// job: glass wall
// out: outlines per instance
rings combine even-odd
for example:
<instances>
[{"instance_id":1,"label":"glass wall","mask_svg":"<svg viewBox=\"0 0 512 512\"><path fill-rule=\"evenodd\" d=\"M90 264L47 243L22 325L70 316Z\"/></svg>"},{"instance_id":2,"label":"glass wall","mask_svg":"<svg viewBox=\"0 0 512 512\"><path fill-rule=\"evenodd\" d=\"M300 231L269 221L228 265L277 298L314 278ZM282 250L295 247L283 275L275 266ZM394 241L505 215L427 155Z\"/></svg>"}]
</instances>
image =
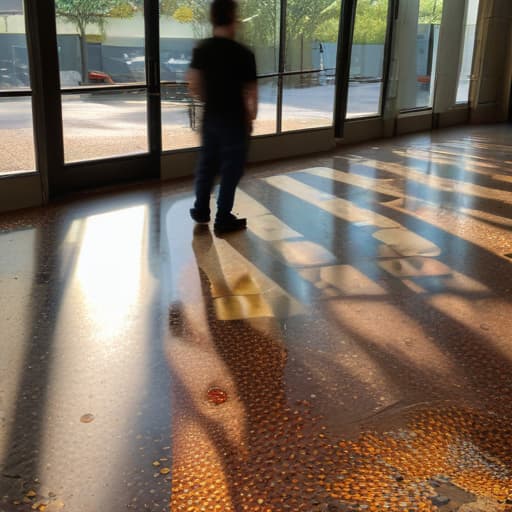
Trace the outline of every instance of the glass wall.
<instances>
[{"instance_id":1,"label":"glass wall","mask_svg":"<svg viewBox=\"0 0 512 512\"><path fill-rule=\"evenodd\" d=\"M93 90L87 93L62 95L62 111L65 157L65 162L72 162L148 152L147 126L146 89L135 89L135 90L97 91Z\"/></svg>"},{"instance_id":2,"label":"glass wall","mask_svg":"<svg viewBox=\"0 0 512 512\"><path fill-rule=\"evenodd\" d=\"M162 2L160 12L160 39L162 94L162 144L164 150L169 150L195 147L200 144L199 130L201 119L201 104L189 96L186 81L186 73L190 63L193 49L199 40L212 34L209 22L209 3L205 1L193 2L188 1ZM253 0L241 0L239 16L240 20L238 39L253 50L257 60L259 78L259 114L254 126L254 135L272 134L276 132L277 124L277 80L275 75L278 71L280 0L264 0L257 2Z\"/></svg>"},{"instance_id":3,"label":"glass wall","mask_svg":"<svg viewBox=\"0 0 512 512\"><path fill-rule=\"evenodd\" d=\"M280 0L240 0L238 40L252 49L256 56L259 79L259 112L254 127L253 136L277 133L279 85L283 86L282 115L281 131L331 126L333 122L334 91L338 31L341 2L329 0L318 0L307 2L300 0L287 0L287 14L286 45L284 53L284 75L280 81L279 62L281 4ZM169 150L193 147L200 145L199 130L201 115L201 104L189 97L185 79L194 47L200 39L211 35L209 20L209 1L178 1L161 3L160 18L160 41L161 61L163 150Z\"/></svg>"},{"instance_id":4,"label":"glass wall","mask_svg":"<svg viewBox=\"0 0 512 512\"><path fill-rule=\"evenodd\" d=\"M255 53L257 65L259 93L259 102L258 115L253 128L253 135L260 135L276 133L277 129L277 112L278 82L277 75L279 67L279 46L281 7L281 0L241 0L239 17L240 21L239 28L239 41L246 45Z\"/></svg>"},{"instance_id":5,"label":"glass wall","mask_svg":"<svg viewBox=\"0 0 512 512\"><path fill-rule=\"evenodd\" d=\"M325 76L322 72L308 73L308 74L285 76L283 82L282 131L288 131L331 126L333 122L334 98L334 83L329 83L324 81Z\"/></svg>"},{"instance_id":6,"label":"glass wall","mask_svg":"<svg viewBox=\"0 0 512 512\"><path fill-rule=\"evenodd\" d=\"M35 165L34 136L33 131L31 89L24 13L22 0L11 1L1 10L0 25L0 174L16 171L34 171Z\"/></svg>"},{"instance_id":7,"label":"glass wall","mask_svg":"<svg viewBox=\"0 0 512 512\"><path fill-rule=\"evenodd\" d=\"M432 108L435 79L435 73L437 62L437 53L443 6L443 0L419 0L419 3L413 1L410 5L418 5L418 11L413 13L409 12L408 22L415 24L415 40L402 41L403 44L411 44L411 51L406 63L406 73L401 75L401 110L407 110L421 108Z\"/></svg>"},{"instance_id":8,"label":"glass wall","mask_svg":"<svg viewBox=\"0 0 512 512\"><path fill-rule=\"evenodd\" d=\"M288 0L286 17L287 25L284 64L285 76L283 82L282 131L332 126L333 122L337 45L341 7L341 1L318 0L306 2L302 0Z\"/></svg>"},{"instance_id":9,"label":"glass wall","mask_svg":"<svg viewBox=\"0 0 512 512\"><path fill-rule=\"evenodd\" d=\"M358 0L356 12L351 58L347 112L347 118L361 117L377 115L381 112L384 69L384 61L387 33L389 0Z\"/></svg>"},{"instance_id":10,"label":"glass wall","mask_svg":"<svg viewBox=\"0 0 512 512\"><path fill-rule=\"evenodd\" d=\"M189 96L186 81L186 74L190 64L194 47L200 39L209 35L208 16L208 2L198 2L194 4L190 2L166 2L161 4L160 15L160 68L161 82L162 150L171 150L195 147L200 145L199 129L201 121L201 104Z\"/></svg>"},{"instance_id":11,"label":"glass wall","mask_svg":"<svg viewBox=\"0 0 512 512\"><path fill-rule=\"evenodd\" d=\"M346 118L377 116L382 112L390 0L360 0L346 4L339 0L239 0L239 40L253 50L257 58L259 89L259 112L253 135L270 135L283 132L332 126L334 116L336 65L341 8L355 6L353 37L351 48ZM62 107L65 163L136 154L148 154L148 81L146 76L144 0L110 0L93 4L79 0L55 0ZM202 105L189 96L186 77L195 44L211 34L208 0L161 0L159 4L162 147L164 151L199 147ZM31 95L23 0L0 0L0 166L0 172L35 169ZM400 4L400 45L407 47L406 59L400 56L399 103L400 111L432 107L439 34L444 0L409 0ZM467 102L479 0L467 0L463 49L457 95L457 102ZM286 5L286 17L281 14L281 5ZM349 49L342 40L344 56ZM283 17L286 27L279 26ZM1 10L7 5L11 11Z\"/></svg>"},{"instance_id":12,"label":"glass wall","mask_svg":"<svg viewBox=\"0 0 512 512\"><path fill-rule=\"evenodd\" d=\"M478 16L479 0L467 0L465 27L463 46L463 52L456 99L457 103L467 103L469 100L469 92L472 69L473 56L475 43L477 18Z\"/></svg>"},{"instance_id":13,"label":"glass wall","mask_svg":"<svg viewBox=\"0 0 512 512\"><path fill-rule=\"evenodd\" d=\"M259 95L258 116L253 125L253 135L263 135L276 133L277 125L277 112L278 90L278 80L276 76L272 76L268 77L263 77L258 79Z\"/></svg>"},{"instance_id":14,"label":"glass wall","mask_svg":"<svg viewBox=\"0 0 512 512\"><path fill-rule=\"evenodd\" d=\"M87 3L80 7L80 0L55 0L57 19L57 33L61 84L63 88L106 84L145 83L144 19L143 12L143 2L125 2L121 0L114 0L107 2L97 2L89 8Z\"/></svg>"},{"instance_id":15,"label":"glass wall","mask_svg":"<svg viewBox=\"0 0 512 512\"><path fill-rule=\"evenodd\" d=\"M95 4L93 11L80 1L56 0L57 32L62 100L63 129L65 161L70 162L118 156L148 152L147 127L147 109L145 65L145 51L143 1L131 2L116 0ZM110 90L101 90L102 86L116 86L125 84L141 84L141 89L125 90L121 87ZM77 94L75 88L84 88L84 92Z\"/></svg>"}]
</instances>

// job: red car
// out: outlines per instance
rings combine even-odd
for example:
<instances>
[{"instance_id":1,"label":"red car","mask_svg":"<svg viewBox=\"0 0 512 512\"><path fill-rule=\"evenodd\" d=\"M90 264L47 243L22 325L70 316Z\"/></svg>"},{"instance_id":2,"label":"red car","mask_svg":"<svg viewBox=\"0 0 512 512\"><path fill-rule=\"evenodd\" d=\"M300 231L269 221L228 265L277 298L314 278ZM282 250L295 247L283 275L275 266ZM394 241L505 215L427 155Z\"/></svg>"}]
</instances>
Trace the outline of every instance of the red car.
<instances>
[{"instance_id":1,"label":"red car","mask_svg":"<svg viewBox=\"0 0 512 512\"><path fill-rule=\"evenodd\" d=\"M112 78L106 73L101 71L89 71L88 75L89 83L115 84Z\"/></svg>"}]
</instances>

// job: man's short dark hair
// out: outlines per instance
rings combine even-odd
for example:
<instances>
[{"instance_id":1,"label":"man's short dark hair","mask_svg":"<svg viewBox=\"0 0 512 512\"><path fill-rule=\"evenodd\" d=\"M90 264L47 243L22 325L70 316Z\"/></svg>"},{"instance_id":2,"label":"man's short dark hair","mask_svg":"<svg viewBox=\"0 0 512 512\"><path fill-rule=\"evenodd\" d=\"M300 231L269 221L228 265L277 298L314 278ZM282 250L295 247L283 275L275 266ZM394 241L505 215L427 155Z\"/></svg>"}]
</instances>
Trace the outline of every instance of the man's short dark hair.
<instances>
[{"instance_id":1,"label":"man's short dark hair","mask_svg":"<svg viewBox=\"0 0 512 512\"><path fill-rule=\"evenodd\" d=\"M215 26L225 26L233 24L235 22L237 14L237 4L235 0L213 0L210 11L210 15L211 23Z\"/></svg>"}]
</instances>

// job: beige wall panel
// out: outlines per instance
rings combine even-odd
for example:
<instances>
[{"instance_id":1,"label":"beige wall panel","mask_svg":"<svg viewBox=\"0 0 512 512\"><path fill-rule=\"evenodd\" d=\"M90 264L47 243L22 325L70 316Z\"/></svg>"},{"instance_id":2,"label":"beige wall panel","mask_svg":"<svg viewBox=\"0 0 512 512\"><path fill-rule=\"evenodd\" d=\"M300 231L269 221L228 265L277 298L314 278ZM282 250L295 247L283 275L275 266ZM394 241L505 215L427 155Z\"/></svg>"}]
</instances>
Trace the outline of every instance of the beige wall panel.
<instances>
[{"instance_id":1,"label":"beige wall panel","mask_svg":"<svg viewBox=\"0 0 512 512\"><path fill-rule=\"evenodd\" d=\"M23 174L13 175L0 179L0 212L38 206L42 205L41 183L39 174L35 173Z\"/></svg>"}]
</instances>

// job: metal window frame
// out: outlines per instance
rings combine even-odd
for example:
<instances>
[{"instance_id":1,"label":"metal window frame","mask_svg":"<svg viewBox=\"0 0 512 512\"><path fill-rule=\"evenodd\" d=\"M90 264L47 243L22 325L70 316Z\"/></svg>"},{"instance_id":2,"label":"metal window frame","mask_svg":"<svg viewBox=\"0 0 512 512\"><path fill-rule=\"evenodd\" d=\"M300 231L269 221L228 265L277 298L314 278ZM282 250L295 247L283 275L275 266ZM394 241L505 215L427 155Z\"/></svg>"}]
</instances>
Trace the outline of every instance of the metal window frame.
<instances>
[{"instance_id":1,"label":"metal window frame","mask_svg":"<svg viewBox=\"0 0 512 512\"><path fill-rule=\"evenodd\" d=\"M0 90L0 98L21 97L31 97L32 95L32 89L22 88L18 89L12 89Z\"/></svg>"},{"instance_id":2,"label":"metal window frame","mask_svg":"<svg viewBox=\"0 0 512 512\"><path fill-rule=\"evenodd\" d=\"M32 94L33 123L36 166L40 174L43 200L48 201L60 187L60 171L63 167L64 159L62 124L62 115L60 97L60 84L56 29L56 22L55 5L53 1L44 3L37 0L24 0L26 31Z\"/></svg>"},{"instance_id":3,"label":"metal window frame","mask_svg":"<svg viewBox=\"0 0 512 512\"><path fill-rule=\"evenodd\" d=\"M474 79L473 77L475 72L477 49L478 37L478 32L481 21L482 20L481 11L482 0L478 0L477 19L475 29L475 35L472 47L471 70L470 81L468 91L468 99L466 100L455 102L455 107L464 107L471 108L472 106L471 98L472 94L472 89L474 86ZM509 109L510 109L509 116L509 120L512 121L512 84L511 89ZM466 13L465 27L467 27L467 15L469 0L466 0ZM463 44L461 48L463 54L465 48ZM460 83L460 74L459 72L458 87Z\"/></svg>"},{"instance_id":4,"label":"metal window frame","mask_svg":"<svg viewBox=\"0 0 512 512\"><path fill-rule=\"evenodd\" d=\"M146 74L146 82L138 83L73 87L61 87L57 39L57 25L54 0L43 3L39 0L24 0L26 29L32 88L0 91L0 98L17 97L32 97L37 169L40 173L44 197L49 199L63 193L87 187L121 183L124 179L159 178L161 158L163 154L197 150L193 148L179 148L168 151L162 151L161 94L162 87L184 83L160 81L160 31L159 0L145 0L144 7ZM133 155L125 155L66 163L64 156L64 139L62 115L62 97L93 92L126 91L130 90L146 90L147 95L148 137L148 153ZM357 0L343 0L340 7L338 49L335 72L335 94L332 126L337 137L342 136L345 124L349 121L346 117L352 44L357 4ZM326 69L311 69L300 71L286 71L287 0L279 0L279 48L277 73L260 74L258 78L277 78L277 96L275 132L260 137L276 137L289 133L322 130L330 126L283 131L283 98L286 77L320 73ZM380 115L383 111L389 73L391 39L393 31L394 12L399 0L389 0L388 18ZM359 118L363 119L379 117L373 115Z\"/></svg>"},{"instance_id":5,"label":"metal window frame","mask_svg":"<svg viewBox=\"0 0 512 512\"><path fill-rule=\"evenodd\" d=\"M350 70L354 31L357 13L357 0L342 0L342 11L340 17L340 23L338 43L336 99L334 116L335 138L343 138L344 130L346 124L354 121L369 120L382 117L384 113L389 83L393 36L397 17L399 0L388 0L386 35L384 45L383 68L382 85L379 100L379 109L375 114L347 117L348 97L350 82Z\"/></svg>"},{"instance_id":6,"label":"metal window frame","mask_svg":"<svg viewBox=\"0 0 512 512\"><path fill-rule=\"evenodd\" d=\"M334 132L336 138L343 138L347 106L352 46L357 0L342 0L338 36L338 43L336 63L335 104L334 102Z\"/></svg>"},{"instance_id":7,"label":"metal window frame","mask_svg":"<svg viewBox=\"0 0 512 512\"><path fill-rule=\"evenodd\" d=\"M154 77L145 84L128 84L116 86L87 86L79 88L61 88L57 38L57 23L54 0L44 3L39 0L24 0L25 26L31 88L4 90L0 91L0 98L13 98L28 97L32 99L32 112L36 168L33 172L39 173L43 202L47 202L53 198L71 191L113 183L117 184L127 179L149 178L160 175L158 163L161 151L159 131L160 127L159 95L155 88L155 83L158 91L159 66L152 66L149 76ZM116 90L142 89L148 90L148 139L154 142L148 155L127 155L103 159L65 163L62 109L62 97L71 94L78 94ZM159 62L159 37L158 0L146 0L145 9L158 14L148 17L150 30L146 27L146 43L149 48L147 62ZM4 173L1 178L12 178L20 173Z\"/></svg>"},{"instance_id":8,"label":"metal window frame","mask_svg":"<svg viewBox=\"0 0 512 512\"><path fill-rule=\"evenodd\" d=\"M278 72L277 76L278 80L277 103L277 109L276 132L278 134L282 133L283 90L284 82L284 76L286 61L286 40L287 18L287 0L280 0L280 14L279 37L279 45Z\"/></svg>"},{"instance_id":9,"label":"metal window frame","mask_svg":"<svg viewBox=\"0 0 512 512\"><path fill-rule=\"evenodd\" d=\"M385 104L389 88L390 72L392 56L392 49L395 30L395 25L398 19L399 5L400 0L388 0L388 6L387 29L384 53L383 70L384 70L383 77L383 86L381 92L379 116L384 116Z\"/></svg>"},{"instance_id":10,"label":"metal window frame","mask_svg":"<svg viewBox=\"0 0 512 512\"><path fill-rule=\"evenodd\" d=\"M148 138L148 143L151 162L151 177L158 177L160 173L160 158L162 150L161 103L160 66L160 23L159 0L145 0L144 5L145 37L145 53L147 92L147 108L148 116L147 120Z\"/></svg>"}]
</instances>

